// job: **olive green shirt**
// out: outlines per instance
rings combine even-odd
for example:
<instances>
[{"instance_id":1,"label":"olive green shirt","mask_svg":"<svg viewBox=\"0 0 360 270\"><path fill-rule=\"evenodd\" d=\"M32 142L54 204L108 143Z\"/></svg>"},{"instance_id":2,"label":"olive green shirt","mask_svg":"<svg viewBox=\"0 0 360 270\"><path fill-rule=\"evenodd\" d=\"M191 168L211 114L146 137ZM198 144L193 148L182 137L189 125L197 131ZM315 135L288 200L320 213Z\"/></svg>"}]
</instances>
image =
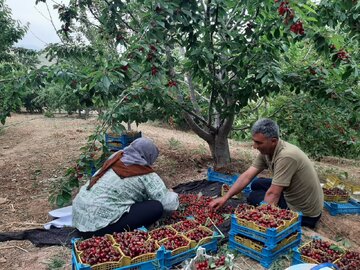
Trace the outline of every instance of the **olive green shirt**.
<instances>
[{"instance_id":1,"label":"olive green shirt","mask_svg":"<svg viewBox=\"0 0 360 270\"><path fill-rule=\"evenodd\" d=\"M323 193L318 176L312 163L305 153L296 146L279 139L272 158L266 155L259 154L251 165L261 170L268 169L273 173L272 184L284 187L283 191L285 199L289 208L294 211L301 211L304 216L315 217L319 216L323 208Z\"/></svg>"}]
</instances>

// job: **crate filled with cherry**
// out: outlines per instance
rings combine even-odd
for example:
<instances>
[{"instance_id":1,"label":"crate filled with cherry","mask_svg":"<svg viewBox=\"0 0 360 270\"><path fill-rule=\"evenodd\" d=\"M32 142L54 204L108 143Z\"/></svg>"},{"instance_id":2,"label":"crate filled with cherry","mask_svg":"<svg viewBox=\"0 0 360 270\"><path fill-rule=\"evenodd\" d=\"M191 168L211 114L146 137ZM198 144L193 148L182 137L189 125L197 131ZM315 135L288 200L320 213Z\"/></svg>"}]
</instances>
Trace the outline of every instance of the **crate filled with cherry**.
<instances>
[{"instance_id":1,"label":"crate filled with cherry","mask_svg":"<svg viewBox=\"0 0 360 270\"><path fill-rule=\"evenodd\" d=\"M185 235L181 234L178 234L171 236L160 241L159 240L159 245L163 246L165 249L164 261L164 265L169 268L175 265L195 256L195 250L191 248L191 240L186 237Z\"/></svg>"},{"instance_id":2,"label":"crate filled with cherry","mask_svg":"<svg viewBox=\"0 0 360 270\"><path fill-rule=\"evenodd\" d=\"M349 201L350 197L350 195L348 191L338 188L339 187L325 188L323 186L324 199L327 203L328 202L347 203Z\"/></svg>"},{"instance_id":3,"label":"crate filled with cherry","mask_svg":"<svg viewBox=\"0 0 360 270\"><path fill-rule=\"evenodd\" d=\"M275 248L279 242L295 232L301 232L301 214L293 211L279 208L269 204L263 204L256 207L246 204L239 204L231 218L231 229L230 233L235 234L241 234L253 239L264 243L269 248Z\"/></svg>"},{"instance_id":4,"label":"crate filled with cherry","mask_svg":"<svg viewBox=\"0 0 360 270\"><path fill-rule=\"evenodd\" d=\"M294 263L292 264L307 263L319 264L324 263L333 263L342 257L345 253L345 249L328 241L319 238L315 238L310 241L302 245L298 248L294 249Z\"/></svg>"},{"instance_id":5,"label":"crate filled with cherry","mask_svg":"<svg viewBox=\"0 0 360 270\"><path fill-rule=\"evenodd\" d=\"M359 270L360 268L360 252L354 251L347 251L342 255L343 256L334 262L334 263L339 269L350 270Z\"/></svg>"},{"instance_id":6,"label":"crate filled with cherry","mask_svg":"<svg viewBox=\"0 0 360 270\"><path fill-rule=\"evenodd\" d=\"M218 241L220 234L207 227L202 225L196 220L191 218L178 222L170 226L173 228L179 233L185 235L190 241L191 239L190 245L190 249L183 254L183 258L187 259L195 256L197 248L200 246L204 248L208 252L216 252L218 248Z\"/></svg>"},{"instance_id":7,"label":"crate filled with cherry","mask_svg":"<svg viewBox=\"0 0 360 270\"><path fill-rule=\"evenodd\" d=\"M73 259L73 267L79 270L88 269L97 270L108 269L106 270L121 268L124 264L123 260L124 256L118 247L114 243L112 238L109 234L104 236L95 236L91 238L85 240L77 239L73 239L72 243L73 247L72 251Z\"/></svg>"},{"instance_id":8,"label":"crate filled with cherry","mask_svg":"<svg viewBox=\"0 0 360 270\"><path fill-rule=\"evenodd\" d=\"M157 251L158 251L160 247L155 239L150 238L149 233L141 230L133 230L135 231L117 233L113 233L113 237L115 242L120 248L120 249L124 255L123 259L126 265L135 264L144 262L156 259L157 255Z\"/></svg>"},{"instance_id":9,"label":"crate filled with cherry","mask_svg":"<svg viewBox=\"0 0 360 270\"><path fill-rule=\"evenodd\" d=\"M157 228L150 231L149 230L149 234L151 238L157 241L160 241L167 238L174 236L178 233L175 229L170 226L163 226L158 228Z\"/></svg>"},{"instance_id":10,"label":"crate filled with cherry","mask_svg":"<svg viewBox=\"0 0 360 270\"><path fill-rule=\"evenodd\" d=\"M201 245L207 244L208 243L214 240L213 235L214 237L214 232L210 229L204 226L199 226L195 228L186 232L185 235L187 238L191 240L191 248L195 248Z\"/></svg>"}]
</instances>

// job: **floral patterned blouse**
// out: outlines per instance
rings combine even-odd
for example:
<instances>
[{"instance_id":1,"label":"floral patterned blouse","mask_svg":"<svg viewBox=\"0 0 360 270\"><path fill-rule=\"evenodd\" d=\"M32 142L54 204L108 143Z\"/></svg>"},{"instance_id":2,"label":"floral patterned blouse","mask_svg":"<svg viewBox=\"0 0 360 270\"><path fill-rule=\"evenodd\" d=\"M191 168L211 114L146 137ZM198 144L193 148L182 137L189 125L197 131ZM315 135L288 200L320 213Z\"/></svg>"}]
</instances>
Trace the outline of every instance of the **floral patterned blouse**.
<instances>
[{"instance_id":1,"label":"floral patterned blouse","mask_svg":"<svg viewBox=\"0 0 360 270\"><path fill-rule=\"evenodd\" d=\"M73 202L73 224L79 231L86 232L99 230L114 222L118 221L125 212L129 212L130 206L135 203L147 200L157 200L162 202L165 210L175 210L178 205L178 198L177 194L168 190L160 177L155 173L121 179L112 169L109 169L101 178L90 190L86 190L88 183L81 187L79 192Z\"/></svg>"}]
</instances>

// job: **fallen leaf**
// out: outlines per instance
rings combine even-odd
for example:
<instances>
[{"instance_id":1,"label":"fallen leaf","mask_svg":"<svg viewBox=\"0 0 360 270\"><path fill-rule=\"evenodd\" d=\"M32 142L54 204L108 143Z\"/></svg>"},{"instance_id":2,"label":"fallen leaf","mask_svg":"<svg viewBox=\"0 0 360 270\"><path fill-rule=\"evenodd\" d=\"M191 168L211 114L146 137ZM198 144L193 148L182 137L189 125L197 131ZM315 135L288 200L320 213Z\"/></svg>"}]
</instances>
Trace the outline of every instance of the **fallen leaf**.
<instances>
[{"instance_id":1,"label":"fallen leaf","mask_svg":"<svg viewBox=\"0 0 360 270\"><path fill-rule=\"evenodd\" d=\"M1 198L0 196L0 204L3 204L7 202L9 200L6 198Z\"/></svg>"}]
</instances>

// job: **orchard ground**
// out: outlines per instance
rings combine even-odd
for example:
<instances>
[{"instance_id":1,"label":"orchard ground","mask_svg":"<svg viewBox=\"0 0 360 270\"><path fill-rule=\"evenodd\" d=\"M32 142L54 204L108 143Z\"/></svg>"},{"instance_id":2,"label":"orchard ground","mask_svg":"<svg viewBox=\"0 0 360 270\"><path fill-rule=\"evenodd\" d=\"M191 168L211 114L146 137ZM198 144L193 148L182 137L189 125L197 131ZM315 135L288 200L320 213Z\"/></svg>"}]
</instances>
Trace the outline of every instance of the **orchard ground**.
<instances>
[{"instance_id":1,"label":"orchard ground","mask_svg":"<svg viewBox=\"0 0 360 270\"><path fill-rule=\"evenodd\" d=\"M43 224L49 221L48 213L52 208L48 201L49 193L54 183L58 182L66 169L73 165L81 152L80 147L84 146L88 137L93 131L96 125L95 117L86 120L59 114L52 118L47 118L42 115L30 114L13 114L7 121L5 126L0 127L0 179L1 183L0 198L1 217L0 222L0 231L19 231L32 228L41 228ZM144 136L152 138L160 149L160 156L156 163L155 168L169 188L182 183L206 178L206 170L212 163L207 144L196 135L151 123L132 128L141 131ZM28 241L9 241L0 243L0 269L71 269L71 254L68 248L60 246L37 248ZM304 236L320 235L354 250L360 250L360 215L332 216L325 210L319 224L315 231L304 229ZM316 163L316 167L321 179L325 179L325 175L331 173L347 173L349 182L360 185L360 161L339 159L330 157ZM233 161L240 173L249 165L256 152L251 147L251 143L243 143L230 140L230 145ZM262 269L260 265L248 258L241 256L236 258L236 269ZM272 267L278 269L286 268L278 264ZM288 265L289 261L284 258L284 265Z\"/></svg>"}]
</instances>

